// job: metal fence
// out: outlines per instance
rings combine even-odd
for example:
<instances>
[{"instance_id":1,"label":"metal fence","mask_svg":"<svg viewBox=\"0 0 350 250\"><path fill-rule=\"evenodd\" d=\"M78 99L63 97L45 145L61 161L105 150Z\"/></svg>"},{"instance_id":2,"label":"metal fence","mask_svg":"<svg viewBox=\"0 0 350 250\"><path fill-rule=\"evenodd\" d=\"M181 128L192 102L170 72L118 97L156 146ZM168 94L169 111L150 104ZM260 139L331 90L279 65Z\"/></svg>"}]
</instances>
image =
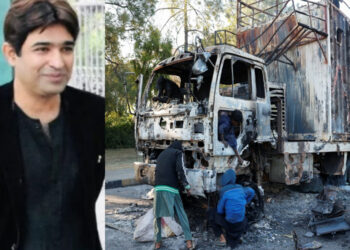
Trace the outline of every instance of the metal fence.
<instances>
[{"instance_id":1,"label":"metal fence","mask_svg":"<svg viewBox=\"0 0 350 250\"><path fill-rule=\"evenodd\" d=\"M105 79L104 56L105 33L104 16L104 0L68 0L76 10L80 24L80 33L77 42L75 52L75 62L71 80L70 80L69 85L103 96L105 93Z\"/></svg>"}]
</instances>

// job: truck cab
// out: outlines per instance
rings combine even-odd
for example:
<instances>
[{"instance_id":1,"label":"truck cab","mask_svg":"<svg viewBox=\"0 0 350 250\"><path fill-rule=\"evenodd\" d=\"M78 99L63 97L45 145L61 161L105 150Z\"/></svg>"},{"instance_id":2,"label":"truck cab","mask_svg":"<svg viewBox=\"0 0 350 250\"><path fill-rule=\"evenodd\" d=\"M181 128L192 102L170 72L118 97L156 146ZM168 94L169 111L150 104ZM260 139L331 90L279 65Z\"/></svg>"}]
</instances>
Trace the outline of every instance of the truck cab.
<instances>
[{"instance_id":1,"label":"truck cab","mask_svg":"<svg viewBox=\"0 0 350 250\"><path fill-rule=\"evenodd\" d=\"M263 60L229 45L217 45L196 53L182 53L160 62L155 68L145 86L140 81L135 127L135 133L137 149L143 153L145 163L135 163L136 175L139 179L145 179L148 183L152 183L154 176L152 178L157 156L175 140L180 140L183 144L186 167L202 174L204 182L204 191L211 192L216 190L215 182L216 176L229 168L234 168L238 174L248 174L255 178L257 177L252 167L240 168L232 147L225 147L218 134L218 126L220 115L224 112L228 114L236 110L242 113L243 120L240 126L235 128L238 152L246 159L250 160L249 145L253 143L268 143L276 148L278 134L272 114L269 84ZM157 80L161 77L169 79L177 85L184 95L183 100L169 97L165 103L154 99L157 94Z\"/></svg>"}]
</instances>

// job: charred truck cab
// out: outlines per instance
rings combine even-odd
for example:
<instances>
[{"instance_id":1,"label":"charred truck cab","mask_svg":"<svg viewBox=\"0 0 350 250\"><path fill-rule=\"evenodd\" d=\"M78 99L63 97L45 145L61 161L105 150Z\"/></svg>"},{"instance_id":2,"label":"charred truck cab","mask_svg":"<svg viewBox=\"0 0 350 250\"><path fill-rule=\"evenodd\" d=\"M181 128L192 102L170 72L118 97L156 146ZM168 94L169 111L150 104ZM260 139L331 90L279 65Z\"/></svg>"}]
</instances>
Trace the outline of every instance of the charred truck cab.
<instances>
[{"instance_id":1,"label":"charred truck cab","mask_svg":"<svg viewBox=\"0 0 350 250\"><path fill-rule=\"evenodd\" d=\"M239 168L237 160L231 147L225 147L219 138L218 127L220 113L224 111L228 113L238 110L243 114L243 121L240 127L235 129L239 153L250 160L250 154L249 145L253 143L267 143L276 145L275 139L271 127L271 106L265 66L262 59L249 54L229 45L220 45L207 48L204 52L196 53L184 53L160 62L154 70L139 99L135 129L135 133L138 151L142 151L145 159L145 163L135 163L136 175L139 179L145 178L149 184L153 182L153 173L157 157L161 151L168 147L173 140L179 140L183 142L185 163L186 167L202 174L204 191L211 192L216 191L216 178L218 173L222 173L229 168L235 168L238 174L246 174L256 178L256 172L249 168ZM184 95L183 101L170 98L164 103L154 99L157 90L151 86L156 86L156 81L161 75L175 82ZM143 89L140 82L139 91Z\"/></svg>"},{"instance_id":2,"label":"charred truck cab","mask_svg":"<svg viewBox=\"0 0 350 250\"><path fill-rule=\"evenodd\" d=\"M232 46L225 42L218 43L214 46L192 52L181 53L158 63L145 86L139 80L139 90L136 108L135 133L137 151L143 152L144 162L135 162L136 178L150 184L154 183L154 172L157 156L175 140L179 140L183 142L185 164L188 169L188 174L194 176L207 193L216 191L217 177L229 168L235 169L238 175L245 175L260 185L263 180L284 183L288 185L310 182L315 174L345 175L347 156L350 151L350 94L349 67L345 67L350 52L346 49L350 41L337 42L337 37L329 34L337 34L339 29L348 33L349 22L332 3L325 2L313 8L313 15L319 15L318 26L326 30L318 30L307 25L297 18L297 13L282 17L275 18L273 22L264 26L241 30L237 36L237 42L240 46ZM222 112L230 113L236 110L242 113L243 121L240 127L235 128L238 151L243 159L248 160L251 164L247 167L240 167L231 147L225 147L218 134L219 117ZM297 28L311 30L314 39L310 40L302 31L296 33ZM160 79L167 79L167 86L161 86ZM174 87L181 96L174 96ZM280 31L271 33L270 29ZM348 35L344 36L343 40L348 39Z\"/></svg>"}]
</instances>

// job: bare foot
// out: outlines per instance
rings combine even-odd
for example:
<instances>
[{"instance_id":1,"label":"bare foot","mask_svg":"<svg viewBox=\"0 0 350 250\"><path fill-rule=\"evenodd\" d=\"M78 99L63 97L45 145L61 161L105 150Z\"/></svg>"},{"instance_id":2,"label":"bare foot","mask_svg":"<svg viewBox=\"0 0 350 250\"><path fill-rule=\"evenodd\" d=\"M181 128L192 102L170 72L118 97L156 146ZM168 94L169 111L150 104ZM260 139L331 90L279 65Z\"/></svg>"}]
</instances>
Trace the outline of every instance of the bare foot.
<instances>
[{"instance_id":1,"label":"bare foot","mask_svg":"<svg viewBox=\"0 0 350 250\"><path fill-rule=\"evenodd\" d=\"M193 247L192 242L191 240L187 240L186 242L186 246L188 249L192 249L192 245Z\"/></svg>"},{"instance_id":2,"label":"bare foot","mask_svg":"<svg viewBox=\"0 0 350 250\"><path fill-rule=\"evenodd\" d=\"M161 242L156 242L154 248L155 249L160 249L161 247Z\"/></svg>"},{"instance_id":3,"label":"bare foot","mask_svg":"<svg viewBox=\"0 0 350 250\"><path fill-rule=\"evenodd\" d=\"M223 234L221 234L220 237L220 242L225 243L226 245L226 240Z\"/></svg>"}]
</instances>

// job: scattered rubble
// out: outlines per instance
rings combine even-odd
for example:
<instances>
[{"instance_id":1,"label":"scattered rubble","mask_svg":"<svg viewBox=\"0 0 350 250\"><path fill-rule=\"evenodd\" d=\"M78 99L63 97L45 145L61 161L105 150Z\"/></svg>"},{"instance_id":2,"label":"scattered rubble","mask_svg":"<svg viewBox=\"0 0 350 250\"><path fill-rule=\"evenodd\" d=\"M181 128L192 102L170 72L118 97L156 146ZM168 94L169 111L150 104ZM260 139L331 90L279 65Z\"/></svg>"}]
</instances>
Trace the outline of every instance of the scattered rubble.
<instances>
[{"instance_id":1,"label":"scattered rubble","mask_svg":"<svg viewBox=\"0 0 350 250\"><path fill-rule=\"evenodd\" d=\"M142 197L140 198L148 200L153 200L154 198L154 188L152 188L146 195L142 195Z\"/></svg>"},{"instance_id":2,"label":"scattered rubble","mask_svg":"<svg viewBox=\"0 0 350 250\"><path fill-rule=\"evenodd\" d=\"M146 208L139 207L135 204L132 204L128 207L122 208L118 208L113 211L117 214L130 213L136 213L141 212L143 213L145 209Z\"/></svg>"},{"instance_id":3,"label":"scattered rubble","mask_svg":"<svg viewBox=\"0 0 350 250\"><path fill-rule=\"evenodd\" d=\"M322 244L321 243L316 241L311 241L313 242L307 243L305 244L300 247L300 250L316 249L318 249L322 247Z\"/></svg>"},{"instance_id":4,"label":"scattered rubble","mask_svg":"<svg viewBox=\"0 0 350 250\"><path fill-rule=\"evenodd\" d=\"M300 236L298 240L300 249L315 249L320 243L323 249L333 249L346 250L350 249L350 231L340 232L335 235L327 235L321 236L313 235L312 238L306 237L311 233L308 224L312 215L312 210L317 202L316 194L302 193L296 192L285 186L276 188L268 188L264 187L265 192L265 210L264 217L259 221L249 227L248 231L243 237L243 243L236 248L238 250L248 250L259 249L278 250L282 249L289 250L296 250L291 232L295 231ZM106 223L117 228L106 227L106 231L107 249L111 250L125 248L125 249L146 250L152 249L154 242L145 242L141 243L137 242L133 239L133 233L136 227L136 221L152 207L152 203L146 206L132 206L132 203L126 204L122 202L121 204L113 203L106 201ZM222 249L215 246L215 237L211 228L206 228L205 215L205 209L192 201L190 207L185 205L193 235L197 240L197 249L201 250ZM107 190L107 198L114 193L135 199L139 199L152 188L144 185L122 188L115 190ZM172 237L163 240L164 249L174 250L181 249L184 245L184 240L183 235ZM348 193L340 189L336 197L343 202L345 206L350 207L350 197ZM345 211L344 215L345 221L350 222L350 217L349 213ZM274 202L266 202L269 198Z\"/></svg>"},{"instance_id":5,"label":"scattered rubble","mask_svg":"<svg viewBox=\"0 0 350 250\"><path fill-rule=\"evenodd\" d=\"M343 216L345 212L345 207L344 203L342 199L338 198L339 188L334 186L325 186L324 190L316 197L317 201L312 210L312 216L309 223L309 226L316 235L319 236L325 234L330 234L334 235L338 232L343 231L350 230L350 225L345 221L345 217Z\"/></svg>"},{"instance_id":6,"label":"scattered rubble","mask_svg":"<svg viewBox=\"0 0 350 250\"><path fill-rule=\"evenodd\" d=\"M272 229L269 224L266 220L262 220L254 224L254 228L255 227L259 229L268 229L268 230Z\"/></svg>"},{"instance_id":7,"label":"scattered rubble","mask_svg":"<svg viewBox=\"0 0 350 250\"><path fill-rule=\"evenodd\" d=\"M305 233L304 236L308 238L310 238L314 236L314 233L309 231Z\"/></svg>"}]
</instances>

